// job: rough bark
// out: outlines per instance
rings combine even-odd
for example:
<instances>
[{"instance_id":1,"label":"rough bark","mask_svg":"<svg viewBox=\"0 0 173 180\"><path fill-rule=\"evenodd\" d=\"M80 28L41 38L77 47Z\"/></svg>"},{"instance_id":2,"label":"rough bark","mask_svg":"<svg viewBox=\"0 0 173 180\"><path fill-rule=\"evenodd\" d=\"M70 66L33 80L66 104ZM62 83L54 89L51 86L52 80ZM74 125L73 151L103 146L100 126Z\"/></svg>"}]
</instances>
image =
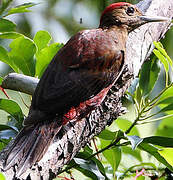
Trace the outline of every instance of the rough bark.
<instances>
[{"instance_id":1,"label":"rough bark","mask_svg":"<svg viewBox=\"0 0 173 180\"><path fill-rule=\"evenodd\" d=\"M114 120L123 113L124 113L124 109L122 108L121 99L127 89L130 85L132 81L134 76L138 75L140 68L143 63L150 55L153 49L152 41L157 41L161 39L169 28L171 23L166 22L164 23L153 23L147 24L141 27L130 34L128 40L127 44L126 61L126 66L122 75L116 84L112 88L105 99L101 106L96 109L87 117L78 122L71 124L67 124L54 140L54 141L41 161L31 169L28 170L20 179L25 179L30 177L30 179L39 180L43 179L46 180L51 179L56 176L59 170L73 158L79 150L87 144L93 137L101 132L105 127L109 123ZM154 16L155 15L163 16L172 18L173 14L173 0L145 0L137 6L141 7L146 10L146 14ZM37 83L37 79L29 79L28 77L19 75L13 73L6 77L2 85L4 88L18 90L29 94L33 93L34 88L31 91L30 86L35 87ZM11 169L4 173L9 180L14 178L15 172L12 167ZM2 166L3 158L6 151L0 154L1 161L0 162L0 166Z\"/></svg>"}]
</instances>

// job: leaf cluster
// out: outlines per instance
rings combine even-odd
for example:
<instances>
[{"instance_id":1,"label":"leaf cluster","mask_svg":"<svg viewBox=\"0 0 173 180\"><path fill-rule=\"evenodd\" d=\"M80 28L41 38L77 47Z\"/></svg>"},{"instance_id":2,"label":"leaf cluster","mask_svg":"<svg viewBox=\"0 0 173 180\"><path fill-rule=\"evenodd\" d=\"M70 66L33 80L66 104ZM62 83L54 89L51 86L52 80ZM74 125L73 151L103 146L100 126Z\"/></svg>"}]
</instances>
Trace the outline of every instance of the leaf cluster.
<instances>
[{"instance_id":1,"label":"leaf cluster","mask_svg":"<svg viewBox=\"0 0 173 180\"><path fill-rule=\"evenodd\" d=\"M34 77L40 78L45 69L55 54L64 44L56 43L49 44L52 38L47 31L41 31L37 32L33 39L31 39L17 32L16 31L16 24L6 18L12 14L19 13L30 12L29 8L37 4L34 3L26 3L15 7L11 7L12 0L3 0L0 8L0 39L3 39L5 41L10 40L10 43L8 49L0 45L0 60L10 66L15 72ZM0 150L4 148L11 138L15 136L22 127L22 123L24 119L24 115L20 106L12 98L6 99L0 98L0 109L7 113L8 113L8 121L6 125L0 124L0 137L1 141ZM5 91L0 87L0 90L9 98ZM0 86L4 78L0 77Z\"/></svg>"}]
</instances>

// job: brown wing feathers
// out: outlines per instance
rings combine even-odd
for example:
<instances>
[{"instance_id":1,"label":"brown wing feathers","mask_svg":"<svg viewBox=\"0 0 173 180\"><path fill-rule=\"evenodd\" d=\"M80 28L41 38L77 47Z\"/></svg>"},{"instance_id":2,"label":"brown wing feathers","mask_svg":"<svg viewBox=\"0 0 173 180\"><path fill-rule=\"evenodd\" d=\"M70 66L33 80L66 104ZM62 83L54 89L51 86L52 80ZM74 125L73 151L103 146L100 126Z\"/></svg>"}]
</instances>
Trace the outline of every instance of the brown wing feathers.
<instances>
[{"instance_id":1,"label":"brown wing feathers","mask_svg":"<svg viewBox=\"0 0 173 180\"><path fill-rule=\"evenodd\" d=\"M52 141L54 136L66 122L61 119L55 119L60 115L62 116L70 111L71 108L76 108L80 111L80 115L89 113L92 109L92 108L87 109L86 112L81 112L80 107L80 103L85 103L85 101L91 104L96 101L101 102L97 98L105 96L110 86L118 76L123 64L123 53L115 48L113 47L114 51L110 51L106 41L102 44L99 44L95 42L94 38L90 39L91 38L85 34L79 33L71 39L57 54L49 65L39 83L34 94L29 114L24 123L25 126L16 138L10 149L4 164L4 169L8 169L18 163L18 174L22 174L27 168L39 160L44 154ZM92 30L91 34L96 33L93 37L98 38L97 36L102 36L103 32L99 32L99 30ZM116 42L111 42L112 46L116 47ZM97 53L96 48L101 51ZM88 50L88 46L91 46L90 50Z\"/></svg>"}]
</instances>

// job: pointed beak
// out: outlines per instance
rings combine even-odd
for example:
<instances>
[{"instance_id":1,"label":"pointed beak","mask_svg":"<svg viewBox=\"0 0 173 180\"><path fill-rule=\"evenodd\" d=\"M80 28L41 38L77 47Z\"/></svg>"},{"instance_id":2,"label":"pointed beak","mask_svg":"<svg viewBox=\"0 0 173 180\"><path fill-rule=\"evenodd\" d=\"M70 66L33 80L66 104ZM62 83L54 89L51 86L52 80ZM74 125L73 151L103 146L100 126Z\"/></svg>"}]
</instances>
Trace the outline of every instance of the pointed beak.
<instances>
[{"instance_id":1,"label":"pointed beak","mask_svg":"<svg viewBox=\"0 0 173 180\"><path fill-rule=\"evenodd\" d=\"M141 22L145 23L152 22L160 22L167 21L171 21L171 18L164 17L158 16L154 17L146 16L139 16L139 20L140 18Z\"/></svg>"},{"instance_id":2,"label":"pointed beak","mask_svg":"<svg viewBox=\"0 0 173 180\"><path fill-rule=\"evenodd\" d=\"M170 18L159 16L157 16L153 17L155 16L140 15L135 18L132 18L130 22L129 20L130 23L129 24L130 29L129 27L129 32L130 32L135 29L139 27L144 24L151 22L170 22L173 20Z\"/></svg>"}]
</instances>

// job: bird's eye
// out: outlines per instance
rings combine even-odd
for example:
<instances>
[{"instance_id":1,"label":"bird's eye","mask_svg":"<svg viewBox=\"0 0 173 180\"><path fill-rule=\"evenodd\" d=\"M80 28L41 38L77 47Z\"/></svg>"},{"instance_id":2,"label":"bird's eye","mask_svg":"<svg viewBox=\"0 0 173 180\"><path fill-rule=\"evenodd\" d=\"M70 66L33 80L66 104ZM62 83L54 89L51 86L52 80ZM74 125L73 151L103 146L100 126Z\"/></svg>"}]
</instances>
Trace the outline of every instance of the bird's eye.
<instances>
[{"instance_id":1,"label":"bird's eye","mask_svg":"<svg viewBox=\"0 0 173 180\"><path fill-rule=\"evenodd\" d=\"M132 15L135 11L136 10L132 7L128 7L126 11L126 12L128 15Z\"/></svg>"}]
</instances>

